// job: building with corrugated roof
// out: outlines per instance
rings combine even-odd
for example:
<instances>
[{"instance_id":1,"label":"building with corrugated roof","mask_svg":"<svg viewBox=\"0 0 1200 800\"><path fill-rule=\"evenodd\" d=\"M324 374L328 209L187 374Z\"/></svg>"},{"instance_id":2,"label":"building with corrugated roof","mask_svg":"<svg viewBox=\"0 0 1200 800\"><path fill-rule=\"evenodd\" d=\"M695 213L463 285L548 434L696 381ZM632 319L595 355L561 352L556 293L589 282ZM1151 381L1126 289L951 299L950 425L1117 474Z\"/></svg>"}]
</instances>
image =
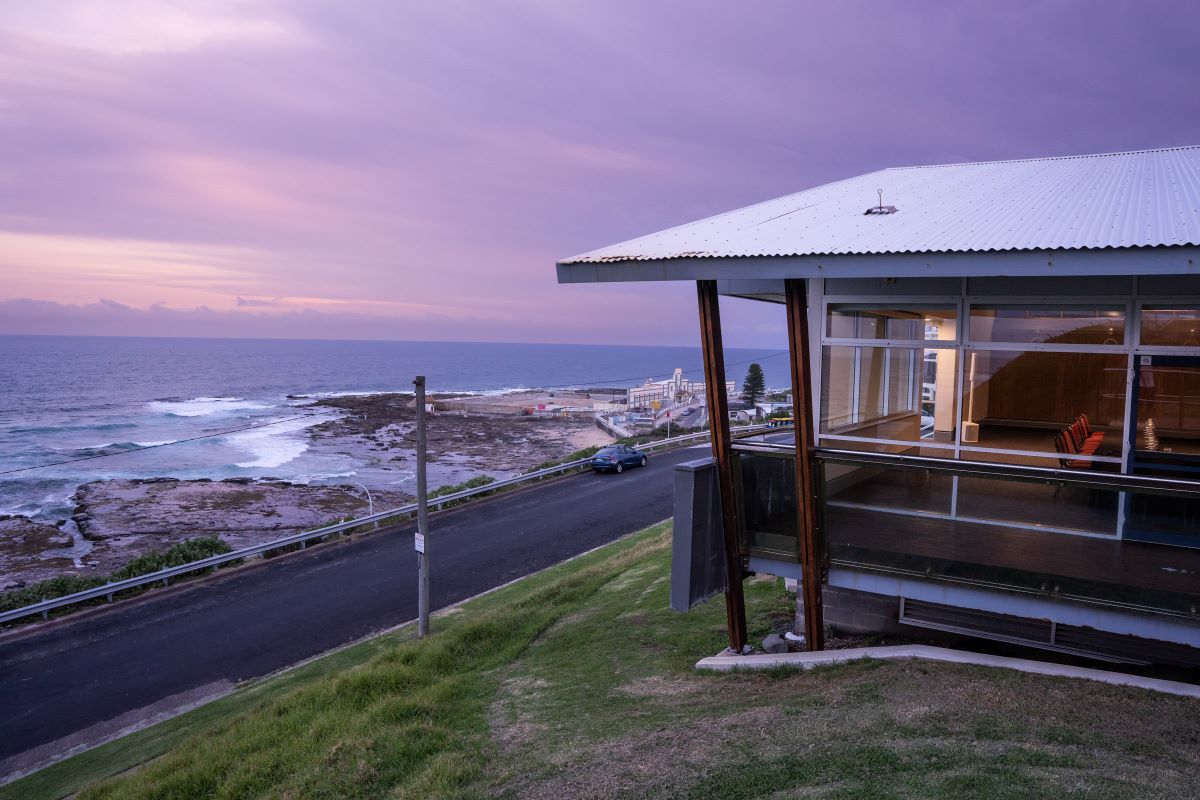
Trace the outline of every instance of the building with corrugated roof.
<instances>
[{"instance_id":1,"label":"building with corrugated roof","mask_svg":"<svg viewBox=\"0 0 1200 800\"><path fill-rule=\"evenodd\" d=\"M886 169L850 178L564 259L557 264L559 282L695 281L708 386L724 386L719 295L783 304L788 318L795 432L732 440L715 392L708 399L714 430L712 463L688 465L679 504L714 498L710 514L677 506L677 520L694 527L676 541L708 552L676 553L676 565L723 561L723 575L676 569L673 605L685 607L717 590L725 590L732 649L746 645L740 579L754 571L798 578L809 644L821 648L825 623L853 630L940 631L1127 663L1200 664L1200 307L1200 146L1121 153Z\"/></svg>"}]
</instances>

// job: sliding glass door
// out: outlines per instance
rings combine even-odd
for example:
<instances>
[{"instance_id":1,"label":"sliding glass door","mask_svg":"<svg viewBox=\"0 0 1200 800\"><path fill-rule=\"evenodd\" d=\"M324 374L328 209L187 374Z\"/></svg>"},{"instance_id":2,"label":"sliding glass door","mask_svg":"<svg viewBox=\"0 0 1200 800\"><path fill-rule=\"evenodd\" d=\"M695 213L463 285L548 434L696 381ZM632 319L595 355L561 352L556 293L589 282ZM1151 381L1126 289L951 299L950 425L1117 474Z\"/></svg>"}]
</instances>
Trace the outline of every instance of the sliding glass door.
<instances>
[{"instance_id":1,"label":"sliding glass door","mask_svg":"<svg viewBox=\"0 0 1200 800\"><path fill-rule=\"evenodd\" d=\"M1136 474L1200 481L1200 357L1175 355L1140 355L1135 358L1133 393L1129 425L1129 472ZM1132 540L1147 541L1200 548L1200 505L1192 500L1132 495L1128 498L1123 537Z\"/></svg>"}]
</instances>

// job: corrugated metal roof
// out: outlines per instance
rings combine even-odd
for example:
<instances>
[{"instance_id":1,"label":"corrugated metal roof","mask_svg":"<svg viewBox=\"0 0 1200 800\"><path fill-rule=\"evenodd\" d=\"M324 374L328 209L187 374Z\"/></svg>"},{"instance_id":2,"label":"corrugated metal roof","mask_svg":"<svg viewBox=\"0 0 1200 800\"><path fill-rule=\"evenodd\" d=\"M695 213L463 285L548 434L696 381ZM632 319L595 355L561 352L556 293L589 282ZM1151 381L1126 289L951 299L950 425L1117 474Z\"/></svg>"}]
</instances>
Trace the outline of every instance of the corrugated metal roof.
<instances>
[{"instance_id":1,"label":"corrugated metal roof","mask_svg":"<svg viewBox=\"0 0 1200 800\"><path fill-rule=\"evenodd\" d=\"M893 168L839 181L565 259L561 264L685 258L1084 249L1200 244L1200 145L1107 154ZM896 213L868 215L866 209L878 205L880 189L883 204L896 206Z\"/></svg>"}]
</instances>

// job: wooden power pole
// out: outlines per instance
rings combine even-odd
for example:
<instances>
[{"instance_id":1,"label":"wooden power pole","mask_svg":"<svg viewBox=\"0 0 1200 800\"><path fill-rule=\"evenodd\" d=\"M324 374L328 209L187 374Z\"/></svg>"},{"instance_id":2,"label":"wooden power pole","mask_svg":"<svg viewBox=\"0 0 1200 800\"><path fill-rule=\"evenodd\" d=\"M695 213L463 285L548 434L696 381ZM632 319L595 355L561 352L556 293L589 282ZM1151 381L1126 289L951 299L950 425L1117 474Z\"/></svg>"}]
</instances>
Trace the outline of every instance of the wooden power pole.
<instances>
[{"instance_id":1,"label":"wooden power pole","mask_svg":"<svg viewBox=\"0 0 1200 800\"><path fill-rule=\"evenodd\" d=\"M418 637L423 638L429 631L429 568L427 548L428 518L426 467L426 455L427 441L425 395L425 376L417 376L414 380L416 395L416 406L417 434L416 453L418 524L415 536L415 549L418 555Z\"/></svg>"}]
</instances>

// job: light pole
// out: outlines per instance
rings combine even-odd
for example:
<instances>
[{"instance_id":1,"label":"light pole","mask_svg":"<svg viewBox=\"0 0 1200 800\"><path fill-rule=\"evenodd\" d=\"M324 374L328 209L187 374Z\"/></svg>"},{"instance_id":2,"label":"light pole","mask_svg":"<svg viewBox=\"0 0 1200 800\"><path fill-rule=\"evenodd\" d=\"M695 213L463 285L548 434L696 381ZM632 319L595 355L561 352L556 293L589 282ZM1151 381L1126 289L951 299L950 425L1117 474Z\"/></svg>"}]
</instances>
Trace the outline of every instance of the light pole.
<instances>
[{"instance_id":1,"label":"light pole","mask_svg":"<svg viewBox=\"0 0 1200 800\"><path fill-rule=\"evenodd\" d=\"M415 387L417 448L416 447L418 523L414 543L418 556L418 638L422 638L428 633L429 623L429 567L427 551L428 519L426 467L427 434L426 427L425 392L425 376L416 376L413 382Z\"/></svg>"},{"instance_id":2,"label":"light pole","mask_svg":"<svg viewBox=\"0 0 1200 800\"><path fill-rule=\"evenodd\" d=\"M369 508L369 515L373 516L373 500L369 489L363 484L357 481L351 481L349 482L361 488L365 493L368 500ZM373 525L374 529L378 529L379 525L378 521L375 521Z\"/></svg>"}]
</instances>

